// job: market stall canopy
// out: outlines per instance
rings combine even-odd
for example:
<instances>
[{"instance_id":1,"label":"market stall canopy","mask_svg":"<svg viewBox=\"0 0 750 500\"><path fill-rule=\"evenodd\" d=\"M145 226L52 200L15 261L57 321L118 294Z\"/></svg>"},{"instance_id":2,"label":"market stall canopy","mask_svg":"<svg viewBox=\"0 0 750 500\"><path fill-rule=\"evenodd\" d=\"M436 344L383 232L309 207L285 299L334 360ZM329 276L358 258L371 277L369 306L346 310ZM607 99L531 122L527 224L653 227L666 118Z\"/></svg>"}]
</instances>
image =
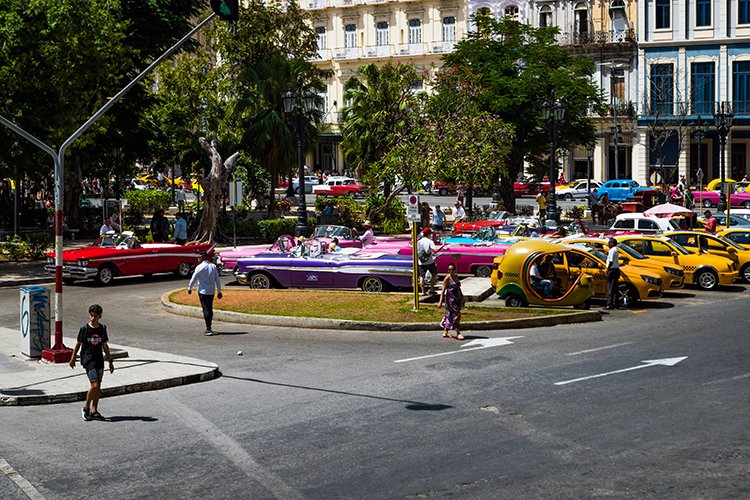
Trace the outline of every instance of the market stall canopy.
<instances>
[{"instance_id":1,"label":"market stall canopy","mask_svg":"<svg viewBox=\"0 0 750 500\"><path fill-rule=\"evenodd\" d=\"M665 218L677 216L690 216L695 215L694 211L684 207L670 203L657 205L643 212L646 216Z\"/></svg>"}]
</instances>

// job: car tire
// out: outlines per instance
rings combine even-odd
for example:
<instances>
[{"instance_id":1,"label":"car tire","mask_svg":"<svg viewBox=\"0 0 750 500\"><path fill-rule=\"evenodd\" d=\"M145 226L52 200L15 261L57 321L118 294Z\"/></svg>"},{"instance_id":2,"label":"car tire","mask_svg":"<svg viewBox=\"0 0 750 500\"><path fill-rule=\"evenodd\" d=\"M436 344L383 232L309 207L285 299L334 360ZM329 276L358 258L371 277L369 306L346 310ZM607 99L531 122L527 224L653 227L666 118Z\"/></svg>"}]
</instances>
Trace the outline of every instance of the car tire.
<instances>
[{"instance_id":1,"label":"car tire","mask_svg":"<svg viewBox=\"0 0 750 500\"><path fill-rule=\"evenodd\" d=\"M715 290L718 286L718 277L713 270L704 269L697 272L694 278L694 283L699 287L704 290Z\"/></svg>"},{"instance_id":2,"label":"car tire","mask_svg":"<svg viewBox=\"0 0 750 500\"><path fill-rule=\"evenodd\" d=\"M252 274L248 278L248 284L251 289L265 290L273 288L273 284L270 277L264 273L257 272Z\"/></svg>"},{"instance_id":3,"label":"car tire","mask_svg":"<svg viewBox=\"0 0 750 500\"><path fill-rule=\"evenodd\" d=\"M480 265L475 268L474 274L476 277L480 277L487 278L491 276L492 271L492 267L488 265Z\"/></svg>"},{"instance_id":4,"label":"car tire","mask_svg":"<svg viewBox=\"0 0 750 500\"><path fill-rule=\"evenodd\" d=\"M376 293L385 291L385 284L382 279L377 277L369 276L362 280L361 284L361 288L363 292Z\"/></svg>"},{"instance_id":5,"label":"car tire","mask_svg":"<svg viewBox=\"0 0 750 500\"><path fill-rule=\"evenodd\" d=\"M701 205L705 208L709 208L713 205L711 201L707 199L703 199Z\"/></svg>"},{"instance_id":6,"label":"car tire","mask_svg":"<svg viewBox=\"0 0 750 500\"><path fill-rule=\"evenodd\" d=\"M750 263L747 263L741 268L739 276L745 283L750 283Z\"/></svg>"},{"instance_id":7,"label":"car tire","mask_svg":"<svg viewBox=\"0 0 750 500\"><path fill-rule=\"evenodd\" d=\"M618 306L630 308L635 306L640 300L640 298L637 289L632 285L628 283L619 283L617 291L617 302Z\"/></svg>"},{"instance_id":8,"label":"car tire","mask_svg":"<svg viewBox=\"0 0 750 500\"><path fill-rule=\"evenodd\" d=\"M114 276L114 268L110 265L107 264L100 266L95 277L96 283L101 286L105 286L109 285L112 281Z\"/></svg>"},{"instance_id":9,"label":"car tire","mask_svg":"<svg viewBox=\"0 0 750 500\"><path fill-rule=\"evenodd\" d=\"M175 273L178 277L185 278L189 276L190 276L191 271L191 267L190 263L186 262L180 262L177 269L176 269Z\"/></svg>"},{"instance_id":10,"label":"car tire","mask_svg":"<svg viewBox=\"0 0 750 500\"><path fill-rule=\"evenodd\" d=\"M750 200L743 202L743 207L746 209L750 209Z\"/></svg>"},{"instance_id":11,"label":"car tire","mask_svg":"<svg viewBox=\"0 0 750 500\"><path fill-rule=\"evenodd\" d=\"M519 307L527 307L528 303L525 298L519 295L515 294L508 294L505 299L505 303L506 307L518 308Z\"/></svg>"},{"instance_id":12,"label":"car tire","mask_svg":"<svg viewBox=\"0 0 750 500\"><path fill-rule=\"evenodd\" d=\"M590 299L588 299L582 303L574 305L574 309L581 310L589 310L591 307L591 303Z\"/></svg>"},{"instance_id":13,"label":"car tire","mask_svg":"<svg viewBox=\"0 0 750 500\"><path fill-rule=\"evenodd\" d=\"M444 196L448 195L448 190L445 188L440 188L438 192L438 193L440 196Z\"/></svg>"},{"instance_id":14,"label":"car tire","mask_svg":"<svg viewBox=\"0 0 750 500\"><path fill-rule=\"evenodd\" d=\"M573 201L574 199L573 195L569 193L568 193L563 196L563 199L569 201Z\"/></svg>"}]
</instances>

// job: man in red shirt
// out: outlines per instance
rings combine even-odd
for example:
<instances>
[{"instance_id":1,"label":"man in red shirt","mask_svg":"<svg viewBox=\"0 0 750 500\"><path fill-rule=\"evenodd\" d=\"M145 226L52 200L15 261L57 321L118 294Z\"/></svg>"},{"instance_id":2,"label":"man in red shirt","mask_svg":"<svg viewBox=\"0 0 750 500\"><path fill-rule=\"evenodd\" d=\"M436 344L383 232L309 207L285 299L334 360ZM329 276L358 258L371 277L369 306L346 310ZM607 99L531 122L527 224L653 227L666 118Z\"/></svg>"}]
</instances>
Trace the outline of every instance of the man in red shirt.
<instances>
[{"instance_id":1,"label":"man in red shirt","mask_svg":"<svg viewBox=\"0 0 750 500\"><path fill-rule=\"evenodd\" d=\"M712 214L710 210L706 210L704 213L707 221L705 225L705 230L710 233L716 233L716 227L717 223L716 219Z\"/></svg>"}]
</instances>

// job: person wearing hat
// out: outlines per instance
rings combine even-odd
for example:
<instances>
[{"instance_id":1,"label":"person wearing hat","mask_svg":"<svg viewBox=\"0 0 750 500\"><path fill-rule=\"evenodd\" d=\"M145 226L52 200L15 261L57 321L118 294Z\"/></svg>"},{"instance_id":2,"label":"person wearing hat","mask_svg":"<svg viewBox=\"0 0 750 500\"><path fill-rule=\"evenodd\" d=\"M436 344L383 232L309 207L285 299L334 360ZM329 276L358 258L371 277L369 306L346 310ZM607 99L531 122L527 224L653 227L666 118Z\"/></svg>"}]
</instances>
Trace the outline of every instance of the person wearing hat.
<instances>
[{"instance_id":1,"label":"person wearing hat","mask_svg":"<svg viewBox=\"0 0 750 500\"><path fill-rule=\"evenodd\" d=\"M437 270L434 258L434 255L446 245L444 244L437 248L432 238L432 230L428 227L422 230L421 238L417 243L417 252L419 264L418 271L422 293L424 295L428 294L425 283L426 274L429 272L431 275L429 286L429 294L436 294L434 287L437 280Z\"/></svg>"},{"instance_id":2,"label":"person wearing hat","mask_svg":"<svg viewBox=\"0 0 750 500\"><path fill-rule=\"evenodd\" d=\"M201 252L202 261L196 268L190 280L187 291L191 295L193 286L197 283L198 296L200 301L206 328L204 335L209 336L215 335L212 330L213 308L214 293L218 289L217 299L222 299L221 283L218 270L212 260L213 254L213 249Z\"/></svg>"},{"instance_id":3,"label":"person wearing hat","mask_svg":"<svg viewBox=\"0 0 750 500\"><path fill-rule=\"evenodd\" d=\"M364 223L365 231L363 235L359 238L362 243L362 248L372 245L374 242L375 236L374 238L374 233L371 226L371 221L367 220Z\"/></svg>"}]
</instances>

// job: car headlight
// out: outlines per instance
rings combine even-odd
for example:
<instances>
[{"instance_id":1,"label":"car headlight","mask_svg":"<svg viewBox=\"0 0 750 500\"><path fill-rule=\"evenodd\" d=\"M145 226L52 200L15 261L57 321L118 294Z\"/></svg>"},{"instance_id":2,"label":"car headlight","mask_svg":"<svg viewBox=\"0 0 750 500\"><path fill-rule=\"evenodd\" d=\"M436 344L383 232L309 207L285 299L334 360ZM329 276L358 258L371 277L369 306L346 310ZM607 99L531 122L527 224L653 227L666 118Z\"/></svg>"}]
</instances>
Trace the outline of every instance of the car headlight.
<instances>
[{"instance_id":1,"label":"car headlight","mask_svg":"<svg viewBox=\"0 0 750 500\"><path fill-rule=\"evenodd\" d=\"M661 279L643 275L641 275L642 280L646 282L647 283L659 286L663 283Z\"/></svg>"},{"instance_id":2,"label":"car headlight","mask_svg":"<svg viewBox=\"0 0 750 500\"><path fill-rule=\"evenodd\" d=\"M677 276L684 276L684 271L679 269L668 267L664 267L665 271L670 274Z\"/></svg>"},{"instance_id":3,"label":"car headlight","mask_svg":"<svg viewBox=\"0 0 750 500\"><path fill-rule=\"evenodd\" d=\"M77 263L78 263L79 266L84 267L88 266L88 261L85 259L78 259Z\"/></svg>"}]
</instances>

